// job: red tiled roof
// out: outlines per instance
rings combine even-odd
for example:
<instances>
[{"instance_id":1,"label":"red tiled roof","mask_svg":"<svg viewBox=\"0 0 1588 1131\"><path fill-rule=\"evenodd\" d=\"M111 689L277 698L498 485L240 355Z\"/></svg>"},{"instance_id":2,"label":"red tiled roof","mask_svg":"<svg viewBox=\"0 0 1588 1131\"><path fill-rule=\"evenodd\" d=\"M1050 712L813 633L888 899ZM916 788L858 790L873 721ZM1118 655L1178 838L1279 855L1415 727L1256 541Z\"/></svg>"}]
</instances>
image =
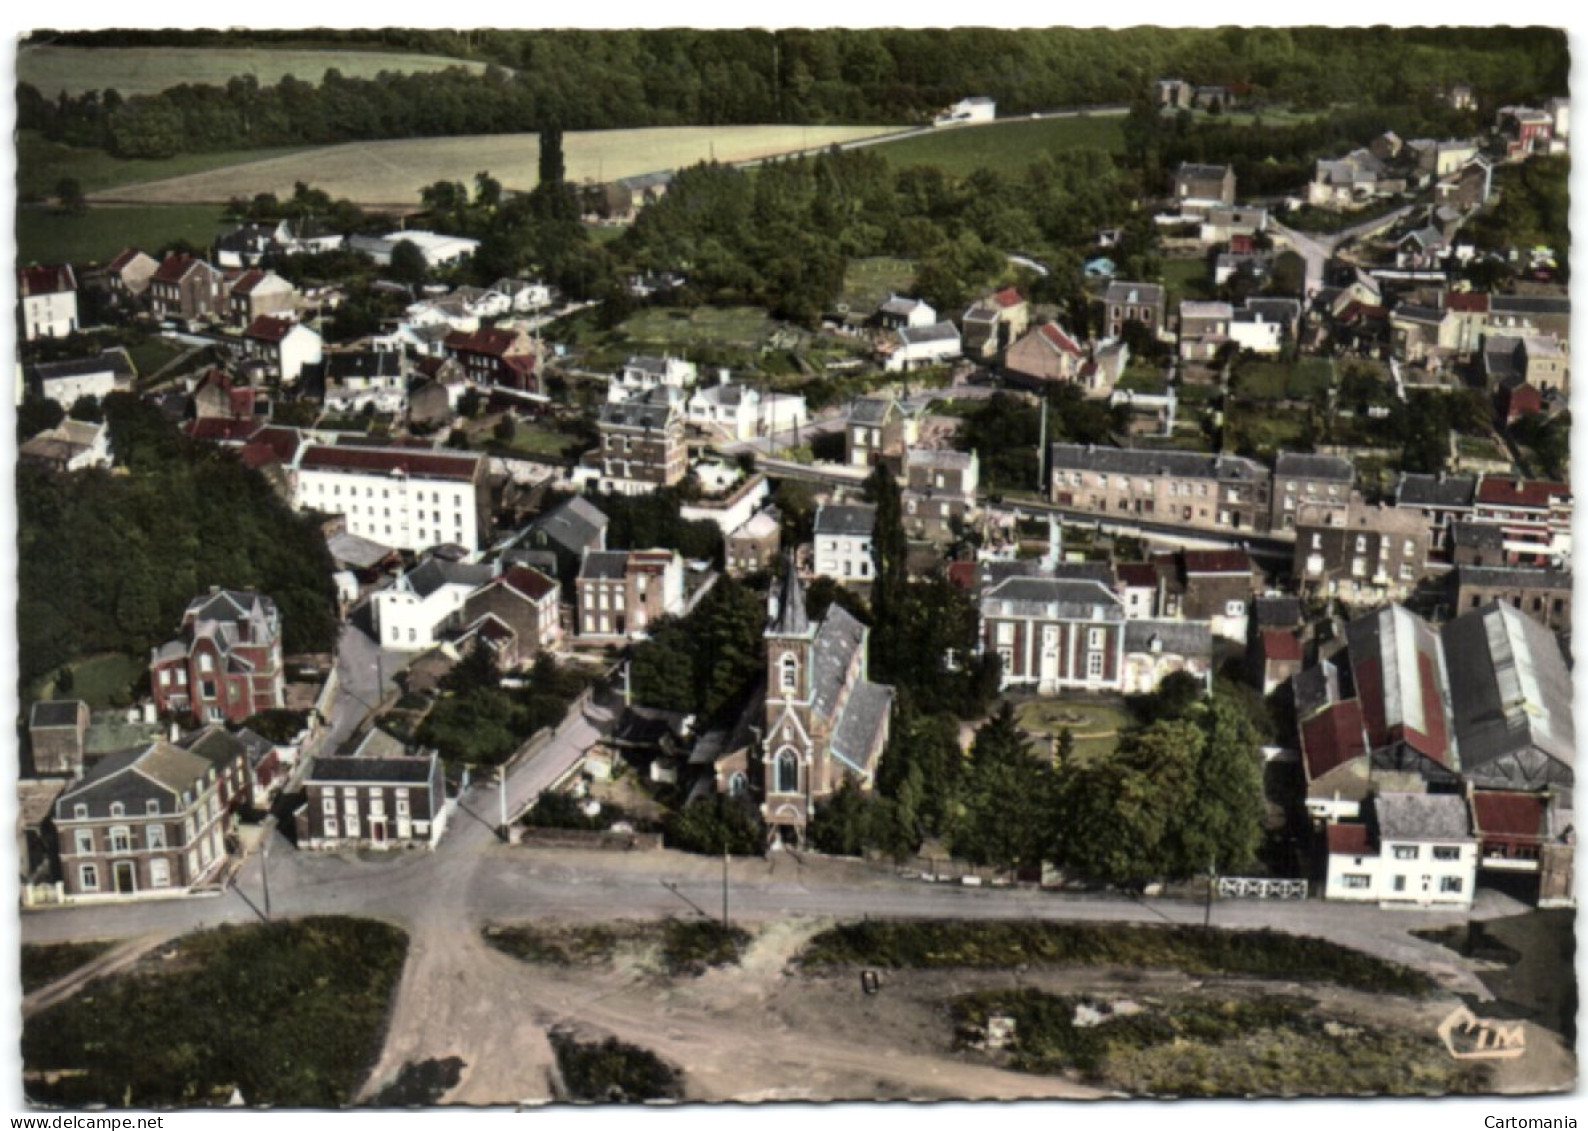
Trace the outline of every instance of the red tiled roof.
<instances>
[{"instance_id":1,"label":"red tiled roof","mask_svg":"<svg viewBox=\"0 0 1588 1131\"><path fill-rule=\"evenodd\" d=\"M1229 573L1251 573L1252 563L1246 551L1239 549L1227 549L1225 550L1183 550L1184 568L1188 574Z\"/></svg>"},{"instance_id":2,"label":"red tiled roof","mask_svg":"<svg viewBox=\"0 0 1588 1131\"><path fill-rule=\"evenodd\" d=\"M266 315L260 315L251 322L245 332L245 336L255 340L278 343L293 329L296 323L288 320L276 318Z\"/></svg>"},{"instance_id":3,"label":"red tiled roof","mask_svg":"<svg viewBox=\"0 0 1588 1131\"><path fill-rule=\"evenodd\" d=\"M1457 313L1467 313L1480 314L1489 312L1489 294L1480 292L1448 292L1445 297L1445 304L1448 310Z\"/></svg>"},{"instance_id":4,"label":"red tiled roof","mask_svg":"<svg viewBox=\"0 0 1588 1131\"><path fill-rule=\"evenodd\" d=\"M255 469L272 463L286 463L291 461L300 446L300 436L296 429L282 426L267 426L262 428L251 437L240 453L240 458L245 465Z\"/></svg>"},{"instance_id":5,"label":"red tiled roof","mask_svg":"<svg viewBox=\"0 0 1588 1131\"><path fill-rule=\"evenodd\" d=\"M1253 236L1245 234L1232 234L1229 243L1231 252L1238 254L1249 254L1255 251L1255 240Z\"/></svg>"},{"instance_id":6,"label":"red tiled roof","mask_svg":"<svg viewBox=\"0 0 1588 1131\"><path fill-rule=\"evenodd\" d=\"M1356 699L1338 701L1302 723L1300 738L1308 781L1314 781L1347 762L1366 754L1369 748L1364 733L1362 707Z\"/></svg>"},{"instance_id":7,"label":"red tiled roof","mask_svg":"<svg viewBox=\"0 0 1588 1131\"><path fill-rule=\"evenodd\" d=\"M1532 386L1525 383L1506 390L1502 393L1508 419L1514 419L1520 416L1533 414L1542 411L1542 397L1538 390Z\"/></svg>"},{"instance_id":8,"label":"red tiled roof","mask_svg":"<svg viewBox=\"0 0 1588 1131\"><path fill-rule=\"evenodd\" d=\"M1530 507L1544 509L1548 507L1551 496L1569 498L1571 494L1569 486L1563 483L1538 480L1529 480L1518 483L1508 478L1496 476L1485 476L1480 483L1476 498L1478 502L1500 505Z\"/></svg>"},{"instance_id":9,"label":"red tiled roof","mask_svg":"<svg viewBox=\"0 0 1588 1131\"><path fill-rule=\"evenodd\" d=\"M1018 305L1025 301L1018 289L1014 287L1008 287L995 293L992 297L994 303L1003 308L1007 308Z\"/></svg>"},{"instance_id":10,"label":"red tiled roof","mask_svg":"<svg viewBox=\"0 0 1588 1131\"><path fill-rule=\"evenodd\" d=\"M949 581L956 586L968 592L974 588L976 573L976 563L972 561L956 561L948 564L946 574Z\"/></svg>"},{"instance_id":11,"label":"red tiled roof","mask_svg":"<svg viewBox=\"0 0 1588 1131\"><path fill-rule=\"evenodd\" d=\"M312 445L305 449L299 463L300 469L335 471L383 473L400 473L406 475L469 481L473 479L481 462L480 457L403 448L370 448L321 445Z\"/></svg>"},{"instance_id":12,"label":"red tiled roof","mask_svg":"<svg viewBox=\"0 0 1588 1131\"><path fill-rule=\"evenodd\" d=\"M1327 829L1328 851L1332 854L1358 856L1369 855L1373 852L1367 826L1363 824L1331 823Z\"/></svg>"},{"instance_id":13,"label":"red tiled roof","mask_svg":"<svg viewBox=\"0 0 1588 1131\"><path fill-rule=\"evenodd\" d=\"M1038 328L1037 332L1052 345L1076 357L1081 356L1082 351L1078 344L1055 323L1046 323Z\"/></svg>"},{"instance_id":14,"label":"red tiled roof","mask_svg":"<svg viewBox=\"0 0 1588 1131\"><path fill-rule=\"evenodd\" d=\"M1540 794L1480 790L1473 793L1473 808L1479 837L1498 837L1539 840L1547 833L1548 798Z\"/></svg>"},{"instance_id":15,"label":"red tiled roof","mask_svg":"<svg viewBox=\"0 0 1588 1131\"><path fill-rule=\"evenodd\" d=\"M219 443L238 442L251 439L264 426L261 422L249 419L236 419L216 417L208 417L190 421L183 428L191 438Z\"/></svg>"},{"instance_id":16,"label":"red tiled roof","mask_svg":"<svg viewBox=\"0 0 1588 1131\"><path fill-rule=\"evenodd\" d=\"M231 293L238 295L249 295L267 276L266 272L255 268L245 272L232 284Z\"/></svg>"},{"instance_id":17,"label":"red tiled roof","mask_svg":"<svg viewBox=\"0 0 1588 1131\"><path fill-rule=\"evenodd\" d=\"M1383 306L1366 304L1356 301L1351 301L1341 312L1338 317L1340 321L1354 321L1358 319L1370 320L1383 320L1387 318L1387 311Z\"/></svg>"},{"instance_id":18,"label":"red tiled roof","mask_svg":"<svg viewBox=\"0 0 1588 1131\"><path fill-rule=\"evenodd\" d=\"M539 600L557 588L557 583L539 571L527 566L518 565L511 568L501 576L501 581L532 600Z\"/></svg>"},{"instance_id":19,"label":"red tiled roof","mask_svg":"<svg viewBox=\"0 0 1588 1131\"><path fill-rule=\"evenodd\" d=\"M202 261L187 253L173 253L166 256L152 278L164 282L179 282L192 269Z\"/></svg>"},{"instance_id":20,"label":"red tiled roof","mask_svg":"<svg viewBox=\"0 0 1588 1131\"><path fill-rule=\"evenodd\" d=\"M1303 655L1301 639L1292 632L1280 629L1269 629L1262 632L1262 644L1265 657L1270 660L1302 661Z\"/></svg>"},{"instance_id":21,"label":"red tiled roof","mask_svg":"<svg viewBox=\"0 0 1588 1131\"><path fill-rule=\"evenodd\" d=\"M17 272L19 297L25 297L76 291L75 277L69 264L20 267Z\"/></svg>"},{"instance_id":22,"label":"red tiled roof","mask_svg":"<svg viewBox=\"0 0 1588 1131\"><path fill-rule=\"evenodd\" d=\"M107 265L106 270L113 273L122 270L142 253L139 249L128 247L117 254Z\"/></svg>"},{"instance_id":23,"label":"red tiled roof","mask_svg":"<svg viewBox=\"0 0 1588 1131\"><path fill-rule=\"evenodd\" d=\"M1141 562L1119 563L1115 568L1116 577L1121 584L1134 588L1156 588L1158 580L1158 569L1151 563Z\"/></svg>"},{"instance_id":24,"label":"red tiled roof","mask_svg":"<svg viewBox=\"0 0 1588 1131\"><path fill-rule=\"evenodd\" d=\"M454 331L447 334L444 340L446 348L453 351L484 354L495 357L503 357L519 341L519 335L509 331L487 327L472 332Z\"/></svg>"}]
</instances>

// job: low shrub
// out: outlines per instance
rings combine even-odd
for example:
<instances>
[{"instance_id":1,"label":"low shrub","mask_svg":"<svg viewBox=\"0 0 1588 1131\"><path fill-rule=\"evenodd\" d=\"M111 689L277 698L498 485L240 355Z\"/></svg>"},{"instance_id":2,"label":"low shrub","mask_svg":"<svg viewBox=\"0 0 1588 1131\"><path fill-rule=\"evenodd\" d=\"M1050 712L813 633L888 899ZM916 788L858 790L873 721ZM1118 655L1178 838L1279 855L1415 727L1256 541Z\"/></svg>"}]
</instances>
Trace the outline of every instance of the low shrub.
<instances>
[{"instance_id":1,"label":"low shrub","mask_svg":"<svg viewBox=\"0 0 1588 1131\"><path fill-rule=\"evenodd\" d=\"M683 1094L681 1071L645 1049L610 1038L597 1042L582 1042L562 1030L553 1030L549 1036L568 1098L579 1102L626 1103L681 1099Z\"/></svg>"}]
</instances>

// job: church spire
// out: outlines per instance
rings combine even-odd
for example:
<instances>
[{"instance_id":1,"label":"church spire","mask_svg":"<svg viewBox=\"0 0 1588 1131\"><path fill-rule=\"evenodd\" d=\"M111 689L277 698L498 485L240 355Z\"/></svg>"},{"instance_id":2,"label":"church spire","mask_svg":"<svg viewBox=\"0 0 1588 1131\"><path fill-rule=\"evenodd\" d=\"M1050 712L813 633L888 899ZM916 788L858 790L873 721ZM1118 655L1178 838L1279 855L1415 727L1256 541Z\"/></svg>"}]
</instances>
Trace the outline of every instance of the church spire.
<instances>
[{"instance_id":1,"label":"church spire","mask_svg":"<svg viewBox=\"0 0 1588 1131\"><path fill-rule=\"evenodd\" d=\"M785 554L785 572L780 585L776 588L771 620L770 634L786 636L805 636L810 630L810 621L806 610L803 587L797 576L793 553Z\"/></svg>"}]
</instances>

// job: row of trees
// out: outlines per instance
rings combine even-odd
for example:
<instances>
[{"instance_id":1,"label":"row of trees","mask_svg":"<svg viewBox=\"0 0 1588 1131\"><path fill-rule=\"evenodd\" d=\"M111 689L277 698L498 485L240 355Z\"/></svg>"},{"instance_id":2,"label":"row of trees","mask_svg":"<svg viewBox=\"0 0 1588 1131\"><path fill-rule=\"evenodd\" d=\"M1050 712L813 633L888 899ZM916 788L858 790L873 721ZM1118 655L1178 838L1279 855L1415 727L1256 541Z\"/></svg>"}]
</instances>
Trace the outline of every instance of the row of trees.
<instances>
[{"instance_id":1,"label":"row of trees","mask_svg":"<svg viewBox=\"0 0 1588 1131\"><path fill-rule=\"evenodd\" d=\"M173 633L188 602L212 585L256 589L272 597L282 612L285 651L331 651L336 635L335 601L330 579L334 568L314 520L293 512L260 474L243 466L230 451L182 438L155 410L131 394L109 394L101 407L122 472L90 471L63 476L24 462L17 469L18 540L17 545L19 674L24 685L81 656L110 651L141 655Z\"/></svg>"},{"instance_id":2,"label":"row of trees","mask_svg":"<svg viewBox=\"0 0 1588 1131\"><path fill-rule=\"evenodd\" d=\"M417 30L307 35L301 40L319 46L402 47L496 63L481 73L459 68L420 75L387 73L361 80L328 68L316 84L289 77L270 87L242 75L223 86L181 85L154 96L125 98L109 90L63 100L22 84L18 124L76 144L104 146L127 156L167 156L175 152L387 138L529 131L556 119L572 129L743 123L920 120L968 93L992 96L1008 114L1076 104L1128 102L1157 77L1176 75L1198 83L1249 84L1273 100L1307 106L1405 102L1413 94L1454 81L1471 82L1487 99L1522 100L1565 92L1569 62L1565 35L1553 29L1046 28L1042 29L528 30L450 32ZM241 47L256 41L285 42L280 33L237 36L165 31L141 33L144 43ZM82 32L42 42L131 46L120 32L110 41Z\"/></svg>"},{"instance_id":3,"label":"row of trees","mask_svg":"<svg viewBox=\"0 0 1588 1131\"><path fill-rule=\"evenodd\" d=\"M917 713L905 702L872 795L847 787L819 811L809 833L822 851L852 855L870 849L901 857L916 851L927 836L939 838L957 858L983 865L1030 868L1049 861L1082 878L1128 885L1242 868L1250 863L1260 842L1264 806L1257 729L1245 703L1228 687L1206 697L1191 677L1175 676L1143 711L1146 720L1123 736L1117 750L1106 759L1077 756L1070 736L1061 735L1052 761L1035 753L1008 703L978 729L968 756L961 749L952 717Z\"/></svg>"}]
</instances>

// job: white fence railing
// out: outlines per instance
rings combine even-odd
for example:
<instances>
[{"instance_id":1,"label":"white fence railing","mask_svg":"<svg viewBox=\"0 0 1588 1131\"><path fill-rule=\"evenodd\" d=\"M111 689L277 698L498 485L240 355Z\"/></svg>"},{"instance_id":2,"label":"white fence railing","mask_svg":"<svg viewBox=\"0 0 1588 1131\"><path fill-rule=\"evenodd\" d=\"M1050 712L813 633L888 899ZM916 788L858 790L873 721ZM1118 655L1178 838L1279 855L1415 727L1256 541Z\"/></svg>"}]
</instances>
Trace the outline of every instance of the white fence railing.
<instances>
[{"instance_id":1,"label":"white fence railing","mask_svg":"<svg viewBox=\"0 0 1588 1131\"><path fill-rule=\"evenodd\" d=\"M1308 880L1237 877L1219 877L1217 883L1217 893L1220 898L1304 900L1308 897Z\"/></svg>"}]
</instances>

